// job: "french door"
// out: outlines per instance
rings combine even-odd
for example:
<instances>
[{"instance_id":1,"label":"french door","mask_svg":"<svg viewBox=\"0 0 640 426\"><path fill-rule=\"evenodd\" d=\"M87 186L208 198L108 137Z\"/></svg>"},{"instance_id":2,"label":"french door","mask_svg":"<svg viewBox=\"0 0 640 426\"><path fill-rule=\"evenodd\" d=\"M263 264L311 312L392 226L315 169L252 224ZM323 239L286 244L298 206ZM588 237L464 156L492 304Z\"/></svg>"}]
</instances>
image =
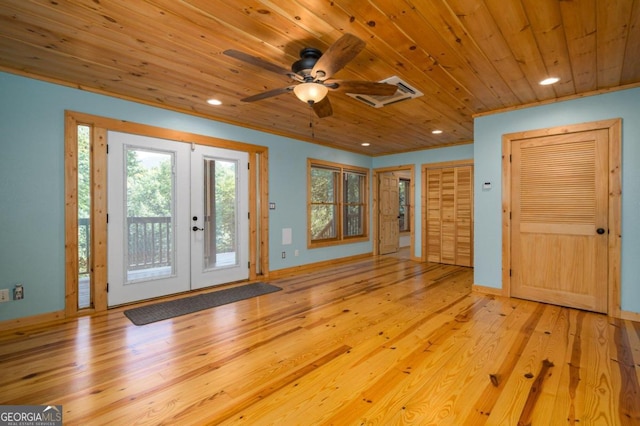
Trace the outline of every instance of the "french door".
<instances>
[{"instance_id":1,"label":"french door","mask_svg":"<svg viewBox=\"0 0 640 426\"><path fill-rule=\"evenodd\" d=\"M249 221L248 210L248 153L195 145L191 154L191 245L192 249L191 264L191 288L195 289L225 283L247 279L249 274L248 257L248 225Z\"/></svg>"},{"instance_id":2,"label":"french door","mask_svg":"<svg viewBox=\"0 0 640 426\"><path fill-rule=\"evenodd\" d=\"M248 278L248 153L116 132L109 132L108 179L108 260L109 306L132 302Z\"/></svg>"}]
</instances>

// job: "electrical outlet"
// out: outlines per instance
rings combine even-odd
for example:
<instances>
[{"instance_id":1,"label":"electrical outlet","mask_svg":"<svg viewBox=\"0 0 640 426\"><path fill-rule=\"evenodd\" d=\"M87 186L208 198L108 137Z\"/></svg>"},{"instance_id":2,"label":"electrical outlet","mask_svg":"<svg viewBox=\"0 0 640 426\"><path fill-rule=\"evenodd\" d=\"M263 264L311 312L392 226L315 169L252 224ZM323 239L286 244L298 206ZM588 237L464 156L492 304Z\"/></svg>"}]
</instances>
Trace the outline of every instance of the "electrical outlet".
<instances>
[{"instance_id":1,"label":"electrical outlet","mask_svg":"<svg viewBox=\"0 0 640 426\"><path fill-rule=\"evenodd\" d=\"M9 294L9 289L0 289L0 302L6 302L10 301Z\"/></svg>"},{"instance_id":2,"label":"electrical outlet","mask_svg":"<svg viewBox=\"0 0 640 426\"><path fill-rule=\"evenodd\" d=\"M17 284L14 289L13 292L13 299L16 300L22 300L24 297L24 289L22 285L23 284Z\"/></svg>"},{"instance_id":3,"label":"electrical outlet","mask_svg":"<svg viewBox=\"0 0 640 426\"><path fill-rule=\"evenodd\" d=\"M297 256L295 257L299 256L299 250L296 249L294 252L294 256Z\"/></svg>"},{"instance_id":4,"label":"electrical outlet","mask_svg":"<svg viewBox=\"0 0 640 426\"><path fill-rule=\"evenodd\" d=\"M284 250L282 253L282 259L285 259L286 257L286 253Z\"/></svg>"}]
</instances>

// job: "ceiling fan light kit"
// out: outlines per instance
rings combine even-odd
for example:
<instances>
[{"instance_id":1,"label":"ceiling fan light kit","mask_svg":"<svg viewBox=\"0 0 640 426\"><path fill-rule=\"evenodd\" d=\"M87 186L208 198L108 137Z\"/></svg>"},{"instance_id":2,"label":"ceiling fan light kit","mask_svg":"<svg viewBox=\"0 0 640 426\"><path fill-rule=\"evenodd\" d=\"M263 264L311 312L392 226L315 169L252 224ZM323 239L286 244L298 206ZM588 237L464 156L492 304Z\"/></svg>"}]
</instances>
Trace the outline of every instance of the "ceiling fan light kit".
<instances>
[{"instance_id":1,"label":"ceiling fan light kit","mask_svg":"<svg viewBox=\"0 0 640 426\"><path fill-rule=\"evenodd\" d=\"M324 54L318 49L309 47L302 49L300 53L300 59L292 64L290 72L261 58L231 49L223 51L225 55L278 74L283 74L296 81L297 84L282 88L272 89L240 100L244 102L252 102L281 95L291 91L302 101L312 106L314 112L320 118L331 116L333 112L330 100L327 95L329 90L341 92L348 94L360 94L376 96L391 96L398 90L396 85L386 83L366 81L330 80L330 78L363 50L365 46L365 42L352 34L346 33L330 46Z\"/></svg>"},{"instance_id":2,"label":"ceiling fan light kit","mask_svg":"<svg viewBox=\"0 0 640 426\"><path fill-rule=\"evenodd\" d=\"M298 99L306 103L313 104L321 101L328 94L328 89L325 85L317 83L311 82L306 83L302 83L295 86L293 90Z\"/></svg>"}]
</instances>

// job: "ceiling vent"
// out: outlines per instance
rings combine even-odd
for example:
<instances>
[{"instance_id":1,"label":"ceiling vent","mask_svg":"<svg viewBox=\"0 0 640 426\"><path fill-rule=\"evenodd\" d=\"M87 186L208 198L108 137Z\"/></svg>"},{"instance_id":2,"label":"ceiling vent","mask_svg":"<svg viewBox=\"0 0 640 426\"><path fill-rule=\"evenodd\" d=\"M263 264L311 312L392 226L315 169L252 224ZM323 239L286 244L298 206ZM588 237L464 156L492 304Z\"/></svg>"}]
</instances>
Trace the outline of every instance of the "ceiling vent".
<instances>
[{"instance_id":1,"label":"ceiling vent","mask_svg":"<svg viewBox=\"0 0 640 426\"><path fill-rule=\"evenodd\" d=\"M403 101L423 96L423 93L418 90L396 76L393 76L380 81L380 83L386 83L395 85L399 88L394 95L388 96L375 96L359 94L352 94L348 93L346 94L372 107L379 108Z\"/></svg>"}]
</instances>

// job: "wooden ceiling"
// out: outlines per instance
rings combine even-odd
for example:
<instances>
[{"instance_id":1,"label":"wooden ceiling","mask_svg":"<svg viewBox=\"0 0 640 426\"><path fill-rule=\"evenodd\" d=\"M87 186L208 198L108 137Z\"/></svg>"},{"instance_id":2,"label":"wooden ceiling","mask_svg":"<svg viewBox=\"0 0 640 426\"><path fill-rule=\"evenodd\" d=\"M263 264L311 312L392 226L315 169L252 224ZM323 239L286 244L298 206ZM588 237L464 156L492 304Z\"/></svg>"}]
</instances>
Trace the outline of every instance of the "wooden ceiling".
<instances>
[{"instance_id":1,"label":"wooden ceiling","mask_svg":"<svg viewBox=\"0 0 640 426\"><path fill-rule=\"evenodd\" d=\"M640 0L214 0L0 0L0 69L214 119L374 156L473 141L473 115L481 113L617 88L640 86ZM367 42L364 50L334 77L344 79L377 81L396 75L422 92L425 96L376 109L341 93L329 92L334 114L321 120L311 114L311 109L290 93L252 103L240 102L241 98L292 84L292 80L222 54L225 49L238 49L288 69L305 46L325 50L345 33L351 33ZM552 75L561 79L554 86L542 86L537 83ZM205 103L211 97L223 101L220 107ZM444 132L438 136L431 133L436 128Z\"/></svg>"}]
</instances>

